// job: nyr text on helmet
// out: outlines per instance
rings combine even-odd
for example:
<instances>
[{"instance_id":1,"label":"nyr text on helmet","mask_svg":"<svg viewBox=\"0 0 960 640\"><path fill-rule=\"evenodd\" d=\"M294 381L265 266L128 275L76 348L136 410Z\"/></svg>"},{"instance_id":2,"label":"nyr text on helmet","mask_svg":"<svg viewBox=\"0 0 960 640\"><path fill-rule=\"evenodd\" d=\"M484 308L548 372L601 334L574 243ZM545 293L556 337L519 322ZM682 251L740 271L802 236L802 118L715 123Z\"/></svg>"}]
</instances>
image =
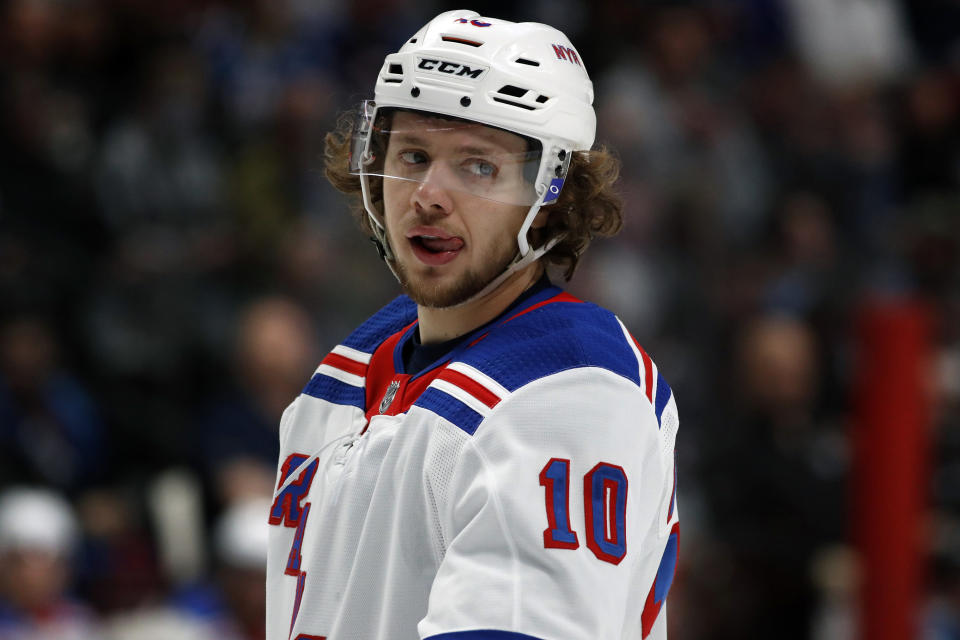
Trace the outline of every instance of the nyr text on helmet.
<instances>
[{"instance_id":1,"label":"nyr text on helmet","mask_svg":"<svg viewBox=\"0 0 960 640\"><path fill-rule=\"evenodd\" d=\"M565 60L569 62L574 63L579 66L582 66L579 58L576 52L571 48L557 44L552 44L553 49L558 59Z\"/></svg>"}]
</instances>

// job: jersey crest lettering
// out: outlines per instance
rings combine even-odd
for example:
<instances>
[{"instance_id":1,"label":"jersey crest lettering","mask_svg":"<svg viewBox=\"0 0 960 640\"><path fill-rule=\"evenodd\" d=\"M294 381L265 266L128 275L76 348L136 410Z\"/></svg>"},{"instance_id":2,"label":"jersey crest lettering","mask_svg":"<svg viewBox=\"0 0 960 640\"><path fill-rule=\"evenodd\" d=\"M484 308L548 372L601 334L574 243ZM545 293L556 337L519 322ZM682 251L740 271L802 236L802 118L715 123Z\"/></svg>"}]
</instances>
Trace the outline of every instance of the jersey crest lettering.
<instances>
[{"instance_id":1,"label":"jersey crest lettering","mask_svg":"<svg viewBox=\"0 0 960 640\"><path fill-rule=\"evenodd\" d=\"M318 466L319 461L315 460L302 470L296 481L290 483L276 496L270 511L269 524L274 525L281 525L292 528L299 527L303 508L301 504L309 492ZM281 488L293 472L297 470L310 456L300 454L291 454L282 465L280 478L277 489Z\"/></svg>"},{"instance_id":2,"label":"jersey crest lettering","mask_svg":"<svg viewBox=\"0 0 960 640\"><path fill-rule=\"evenodd\" d=\"M311 503L307 503L304 507L291 547L288 557L287 565L284 574L299 577L301 571L302 557L301 553L304 533L309 515Z\"/></svg>"}]
</instances>

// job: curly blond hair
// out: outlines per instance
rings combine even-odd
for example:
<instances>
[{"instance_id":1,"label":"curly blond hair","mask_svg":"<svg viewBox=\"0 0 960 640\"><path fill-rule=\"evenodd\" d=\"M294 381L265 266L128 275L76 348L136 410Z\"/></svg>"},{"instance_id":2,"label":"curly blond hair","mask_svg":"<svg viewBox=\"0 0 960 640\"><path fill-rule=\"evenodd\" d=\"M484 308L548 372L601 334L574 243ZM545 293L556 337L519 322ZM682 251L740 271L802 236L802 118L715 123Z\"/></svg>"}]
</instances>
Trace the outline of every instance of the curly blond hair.
<instances>
[{"instance_id":1,"label":"curly blond hair","mask_svg":"<svg viewBox=\"0 0 960 640\"><path fill-rule=\"evenodd\" d=\"M619 176L620 160L604 146L596 150L573 152L566 180L556 203L541 208L549 214L543 227L529 229L528 239L533 247L541 246L551 238L563 236L544 256L543 260L562 268L564 280L569 281L574 273L580 258L594 238L615 236L623 226L623 201L613 187ZM352 213L363 232L373 237L373 231L362 202L362 194L359 175L349 173L349 158L353 132L354 114L350 112L341 115L334 130L326 134L324 156L326 177L336 189L353 197ZM370 176L371 197L375 206L381 206L382 179Z\"/></svg>"}]
</instances>

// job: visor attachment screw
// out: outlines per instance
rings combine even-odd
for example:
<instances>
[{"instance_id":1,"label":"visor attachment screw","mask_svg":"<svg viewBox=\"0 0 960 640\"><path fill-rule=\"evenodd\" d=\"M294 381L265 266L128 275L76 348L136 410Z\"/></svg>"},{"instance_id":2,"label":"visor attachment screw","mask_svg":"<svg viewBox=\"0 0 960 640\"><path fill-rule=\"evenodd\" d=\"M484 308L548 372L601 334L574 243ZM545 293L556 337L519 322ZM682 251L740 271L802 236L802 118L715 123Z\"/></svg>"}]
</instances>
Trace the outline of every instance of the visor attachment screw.
<instances>
[{"instance_id":1,"label":"visor attachment screw","mask_svg":"<svg viewBox=\"0 0 960 640\"><path fill-rule=\"evenodd\" d=\"M463 107L468 107L471 103L471 99L467 96L465 96L461 98L460 103Z\"/></svg>"},{"instance_id":2,"label":"visor attachment screw","mask_svg":"<svg viewBox=\"0 0 960 640\"><path fill-rule=\"evenodd\" d=\"M417 98L415 97L419 97L420 93L420 89L417 87L413 87L410 92L412 97Z\"/></svg>"}]
</instances>

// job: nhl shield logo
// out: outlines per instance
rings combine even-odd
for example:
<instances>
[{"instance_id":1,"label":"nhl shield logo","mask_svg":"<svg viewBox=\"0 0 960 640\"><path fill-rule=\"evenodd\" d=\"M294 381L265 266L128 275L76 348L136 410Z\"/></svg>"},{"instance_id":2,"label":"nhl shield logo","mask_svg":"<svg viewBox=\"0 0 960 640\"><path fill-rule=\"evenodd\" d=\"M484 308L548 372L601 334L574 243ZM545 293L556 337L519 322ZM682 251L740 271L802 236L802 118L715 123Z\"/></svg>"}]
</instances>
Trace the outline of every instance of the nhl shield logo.
<instances>
[{"instance_id":1,"label":"nhl shield logo","mask_svg":"<svg viewBox=\"0 0 960 640\"><path fill-rule=\"evenodd\" d=\"M379 412L382 414L389 408L398 390L400 385L399 381L393 380L389 385L379 406Z\"/></svg>"}]
</instances>

